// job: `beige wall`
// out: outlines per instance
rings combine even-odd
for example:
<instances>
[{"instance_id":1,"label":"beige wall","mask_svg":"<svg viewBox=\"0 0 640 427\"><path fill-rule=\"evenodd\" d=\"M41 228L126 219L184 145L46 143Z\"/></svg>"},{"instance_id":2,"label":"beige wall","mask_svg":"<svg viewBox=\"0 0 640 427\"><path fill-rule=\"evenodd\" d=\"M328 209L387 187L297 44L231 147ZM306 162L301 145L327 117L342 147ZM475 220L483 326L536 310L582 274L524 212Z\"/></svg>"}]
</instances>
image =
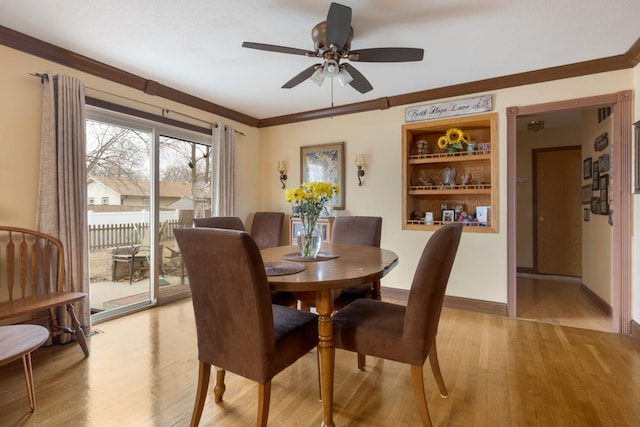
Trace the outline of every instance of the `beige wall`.
<instances>
[{"instance_id":1,"label":"beige wall","mask_svg":"<svg viewBox=\"0 0 640 427\"><path fill-rule=\"evenodd\" d=\"M246 221L255 210L277 210L289 212L291 208L285 204L276 169L277 160L287 161L288 187L299 184L299 146L344 141L346 162L346 210L340 214L379 215L383 217L382 245L398 253L401 262L383 281L383 285L408 290L420 252L431 233L401 230L401 127L404 122L404 106L390 109L261 129L252 128L224 119L220 121L233 124L247 136L237 136L236 213ZM1 113L0 118L0 223L29 227L34 225L37 193L41 87L38 80L27 73L37 72L64 73L80 77L86 83L88 95L160 114L162 108L213 121L221 120L211 114L158 98L0 46L0 56L3 66L0 70ZM499 202L500 230L494 234L465 233L448 291L448 295L506 303L507 288L506 269L506 108L611 93L632 88L635 80L640 87L639 71L623 70L614 72L494 91L494 111L499 112ZM354 158L359 151L366 157L364 184L358 188ZM321 87L319 95L329 89ZM147 107L147 103L161 108Z\"/></svg>"},{"instance_id":2,"label":"beige wall","mask_svg":"<svg viewBox=\"0 0 640 427\"><path fill-rule=\"evenodd\" d=\"M404 122L404 106L382 111L369 112L261 129L260 139L261 153L261 208L289 211L278 183L275 167L277 160L286 160L289 178L288 186L299 185L299 146L344 141L346 162L346 214L383 216L382 246L397 252L401 262L383 281L383 285L408 290L421 251L431 232L403 231L401 227L401 127ZM633 74L631 70L620 71L494 91L494 111L499 112L499 200L500 230L494 234L465 233L463 237L447 293L449 295L505 303L507 298L506 231L506 107L523 106L610 93L633 88ZM364 152L367 160L365 181L362 187L357 186L356 170L353 161L357 152Z\"/></svg>"},{"instance_id":3,"label":"beige wall","mask_svg":"<svg viewBox=\"0 0 640 427\"><path fill-rule=\"evenodd\" d=\"M589 222L583 222L582 235L582 283L589 288L611 306L612 300L612 227L608 224L608 215L597 215L591 214ZM588 110L583 113L582 141L583 159L591 157L593 161L597 161L599 156L610 152L610 148L615 142L612 138L612 116L598 124L597 117L597 110ZM604 151L596 152L594 148L594 142L597 137L606 132L609 136L610 145ZM591 184L593 180L584 180L583 184ZM594 190L593 196L599 196L599 190ZM613 180L609 174L610 185Z\"/></svg>"},{"instance_id":4,"label":"beige wall","mask_svg":"<svg viewBox=\"0 0 640 427\"><path fill-rule=\"evenodd\" d=\"M234 126L247 136L236 135L236 175L237 195L235 199L236 214L246 221L259 205L259 188L256 184L260 180L258 162L259 155L258 130L205 112L135 90L28 55L0 45L0 92L2 96L0 103L0 223L31 228L35 225L36 202L39 165L42 87L39 80L27 73L46 72L76 76L83 80L87 95L160 115L162 108L171 110L169 117L206 127L206 123L190 119L185 116L191 116L212 122L220 121Z\"/></svg>"}]
</instances>

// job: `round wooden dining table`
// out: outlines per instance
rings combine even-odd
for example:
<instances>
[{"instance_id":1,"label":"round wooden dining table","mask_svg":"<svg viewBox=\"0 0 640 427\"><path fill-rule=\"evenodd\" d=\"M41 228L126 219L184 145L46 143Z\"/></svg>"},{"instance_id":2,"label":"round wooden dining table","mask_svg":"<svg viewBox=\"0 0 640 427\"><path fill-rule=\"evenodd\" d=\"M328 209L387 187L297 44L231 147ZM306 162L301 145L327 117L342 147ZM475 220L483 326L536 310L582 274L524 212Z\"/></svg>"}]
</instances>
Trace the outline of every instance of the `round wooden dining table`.
<instances>
[{"instance_id":1,"label":"round wooden dining table","mask_svg":"<svg viewBox=\"0 0 640 427\"><path fill-rule=\"evenodd\" d=\"M296 292L305 291L316 291L316 310L319 317L319 338L318 351L320 362L320 383L323 412L323 426L334 426L333 417L333 389L335 354L333 339L333 327L331 318L334 308L334 290L370 283L374 283L374 298L380 299L380 280L398 263L398 257L394 252L376 247L339 244L323 244L316 259L300 259L298 246L285 246L263 249L261 253L268 272L270 264L280 267L280 271L286 271L286 265L291 264L293 271L304 269L290 274L267 275L271 290Z\"/></svg>"}]
</instances>

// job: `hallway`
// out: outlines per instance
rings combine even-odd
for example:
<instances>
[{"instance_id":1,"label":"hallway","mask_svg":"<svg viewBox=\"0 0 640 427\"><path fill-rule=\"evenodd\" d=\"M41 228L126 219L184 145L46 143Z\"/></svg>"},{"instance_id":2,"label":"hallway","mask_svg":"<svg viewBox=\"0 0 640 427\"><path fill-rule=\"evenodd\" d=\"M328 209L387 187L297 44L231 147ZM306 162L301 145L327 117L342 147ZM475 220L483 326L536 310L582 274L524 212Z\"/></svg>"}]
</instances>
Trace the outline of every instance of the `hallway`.
<instances>
[{"instance_id":1,"label":"hallway","mask_svg":"<svg viewBox=\"0 0 640 427\"><path fill-rule=\"evenodd\" d=\"M556 276L548 276L529 274L517 274L517 318L593 330L608 332L615 332L611 317L600 308L581 287L581 282L579 278L572 278Z\"/></svg>"}]
</instances>

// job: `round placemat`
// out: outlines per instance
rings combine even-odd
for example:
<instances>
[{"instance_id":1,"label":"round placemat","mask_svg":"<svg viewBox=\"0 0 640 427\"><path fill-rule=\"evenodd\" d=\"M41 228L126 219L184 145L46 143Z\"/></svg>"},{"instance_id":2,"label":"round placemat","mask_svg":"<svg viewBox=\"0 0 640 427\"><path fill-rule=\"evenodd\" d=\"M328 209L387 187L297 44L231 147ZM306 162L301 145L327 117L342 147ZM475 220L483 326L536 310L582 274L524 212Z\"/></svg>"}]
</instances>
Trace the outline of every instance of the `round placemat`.
<instances>
[{"instance_id":1,"label":"round placemat","mask_svg":"<svg viewBox=\"0 0 640 427\"><path fill-rule=\"evenodd\" d=\"M332 259L340 256L336 254L327 253L323 252L319 252L316 257L306 257L302 256L299 252L294 252L283 255L283 259L294 261L308 262L317 261L322 261Z\"/></svg>"},{"instance_id":2,"label":"round placemat","mask_svg":"<svg viewBox=\"0 0 640 427\"><path fill-rule=\"evenodd\" d=\"M294 274L304 270L305 266L299 263L285 262L264 262L265 269L267 276L277 276L281 275Z\"/></svg>"}]
</instances>

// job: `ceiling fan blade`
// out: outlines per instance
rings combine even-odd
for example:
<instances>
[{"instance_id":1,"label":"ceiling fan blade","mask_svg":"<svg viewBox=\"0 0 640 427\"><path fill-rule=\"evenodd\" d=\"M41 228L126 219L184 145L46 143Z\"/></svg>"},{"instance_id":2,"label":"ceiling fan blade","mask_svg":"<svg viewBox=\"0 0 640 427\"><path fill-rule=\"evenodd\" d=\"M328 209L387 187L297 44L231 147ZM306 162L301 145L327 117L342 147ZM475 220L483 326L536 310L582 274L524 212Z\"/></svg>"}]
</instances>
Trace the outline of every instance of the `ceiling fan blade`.
<instances>
[{"instance_id":1,"label":"ceiling fan blade","mask_svg":"<svg viewBox=\"0 0 640 427\"><path fill-rule=\"evenodd\" d=\"M423 60L424 50L419 48L391 48L379 48L365 49L349 52L349 60L353 61L368 62L400 62L419 61Z\"/></svg>"},{"instance_id":2,"label":"ceiling fan blade","mask_svg":"<svg viewBox=\"0 0 640 427\"><path fill-rule=\"evenodd\" d=\"M316 53L307 50L295 48L281 46L268 44L249 42L243 42L242 47L274 52L316 57Z\"/></svg>"},{"instance_id":3,"label":"ceiling fan blade","mask_svg":"<svg viewBox=\"0 0 640 427\"><path fill-rule=\"evenodd\" d=\"M369 81L356 69L351 64L345 63L343 65L346 70L353 78L353 79L349 84L361 93L365 93L373 89L373 88Z\"/></svg>"},{"instance_id":4,"label":"ceiling fan blade","mask_svg":"<svg viewBox=\"0 0 640 427\"><path fill-rule=\"evenodd\" d=\"M326 20L326 42L328 46L335 45L340 52L348 40L351 29L352 8L335 3L331 3Z\"/></svg>"},{"instance_id":5,"label":"ceiling fan blade","mask_svg":"<svg viewBox=\"0 0 640 427\"><path fill-rule=\"evenodd\" d=\"M296 86L312 76L315 71L321 64L314 64L304 70L284 84L281 88L292 88Z\"/></svg>"}]
</instances>

